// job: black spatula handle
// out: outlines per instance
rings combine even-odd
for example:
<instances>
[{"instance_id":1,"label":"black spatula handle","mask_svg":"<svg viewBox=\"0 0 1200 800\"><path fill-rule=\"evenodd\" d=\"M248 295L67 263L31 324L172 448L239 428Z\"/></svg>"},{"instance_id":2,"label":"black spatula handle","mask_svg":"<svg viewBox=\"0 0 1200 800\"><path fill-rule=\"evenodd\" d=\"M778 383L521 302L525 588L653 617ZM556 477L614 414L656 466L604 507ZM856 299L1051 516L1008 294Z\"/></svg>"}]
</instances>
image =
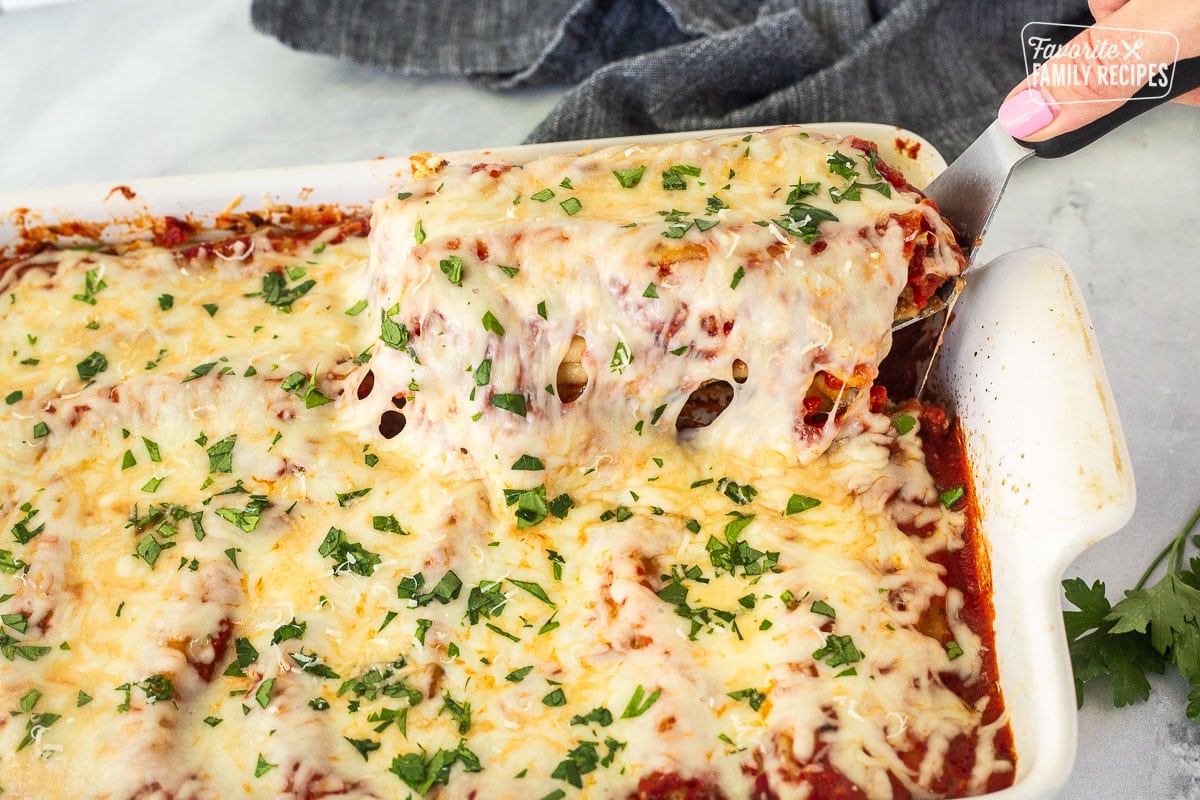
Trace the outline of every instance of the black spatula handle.
<instances>
[{"instance_id":1,"label":"black spatula handle","mask_svg":"<svg viewBox=\"0 0 1200 800\"><path fill-rule=\"evenodd\" d=\"M1108 114L1076 130L1061 134L1049 140L1037 142L1017 140L1020 144L1035 151L1036 155L1045 158L1055 158L1071 154L1092 143L1118 127L1145 112L1187 92L1200 87L1200 56L1178 61L1175 66L1171 90L1161 98L1152 96L1162 89L1147 85L1134 94L1132 99Z\"/></svg>"}]
</instances>

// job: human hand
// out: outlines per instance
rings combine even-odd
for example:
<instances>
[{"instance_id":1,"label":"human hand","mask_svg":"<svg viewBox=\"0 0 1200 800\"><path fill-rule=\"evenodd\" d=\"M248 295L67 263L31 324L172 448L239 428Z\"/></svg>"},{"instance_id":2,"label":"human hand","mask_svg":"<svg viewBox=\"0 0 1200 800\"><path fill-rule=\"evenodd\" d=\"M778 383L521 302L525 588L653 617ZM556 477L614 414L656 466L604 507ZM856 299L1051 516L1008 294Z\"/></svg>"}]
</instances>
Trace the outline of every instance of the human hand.
<instances>
[{"instance_id":1,"label":"human hand","mask_svg":"<svg viewBox=\"0 0 1200 800\"><path fill-rule=\"evenodd\" d=\"M1141 87L1095 81L1049 87L1037 85L1028 78L1011 91L997 113L1002 128L1013 137L1028 141L1044 141L1085 126L1118 108ZM1200 55L1200 3L1192 0L1089 0L1089 5L1099 27L1171 32L1178 38L1178 56L1180 60ZM1171 63L1176 57L1173 42L1166 36L1148 36L1145 42L1142 61L1150 63ZM1093 49L1104 33L1087 27L1065 47L1063 51ZM1095 68L1104 64L1101 60L1069 52L1055 57L1045 63ZM1200 107L1200 88L1177 97L1174 101Z\"/></svg>"}]
</instances>

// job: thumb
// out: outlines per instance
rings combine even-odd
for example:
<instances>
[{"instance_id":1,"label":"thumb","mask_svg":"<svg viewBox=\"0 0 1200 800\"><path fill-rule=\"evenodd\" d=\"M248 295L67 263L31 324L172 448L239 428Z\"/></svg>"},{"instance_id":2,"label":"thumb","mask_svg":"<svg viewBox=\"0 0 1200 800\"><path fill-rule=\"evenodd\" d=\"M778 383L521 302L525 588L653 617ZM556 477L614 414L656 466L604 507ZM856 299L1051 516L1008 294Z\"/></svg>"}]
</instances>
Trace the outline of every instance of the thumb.
<instances>
[{"instance_id":1,"label":"thumb","mask_svg":"<svg viewBox=\"0 0 1200 800\"><path fill-rule=\"evenodd\" d=\"M1131 30L1091 27L1083 30L1013 90L999 109L998 118L1002 128L1016 138L1031 141L1044 141L1084 126L1106 115L1124 103L1159 69L1173 63L1177 51L1170 37ZM1125 61L1123 41L1133 42L1140 38L1142 43L1136 48L1140 56L1136 61Z\"/></svg>"}]
</instances>

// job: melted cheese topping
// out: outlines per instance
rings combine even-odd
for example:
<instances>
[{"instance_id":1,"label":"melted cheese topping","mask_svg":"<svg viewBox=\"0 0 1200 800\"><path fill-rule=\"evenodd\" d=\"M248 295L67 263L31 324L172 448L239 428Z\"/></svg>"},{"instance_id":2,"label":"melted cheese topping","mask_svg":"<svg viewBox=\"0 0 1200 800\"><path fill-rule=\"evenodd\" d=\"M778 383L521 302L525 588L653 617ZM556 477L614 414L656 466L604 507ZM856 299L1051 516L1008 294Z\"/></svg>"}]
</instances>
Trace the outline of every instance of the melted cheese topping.
<instances>
[{"instance_id":1,"label":"melted cheese topping","mask_svg":"<svg viewBox=\"0 0 1200 800\"><path fill-rule=\"evenodd\" d=\"M377 205L372 240L291 242L259 236L241 258L183 262L155 247L116 256L79 251L40 256L5 275L0 341L7 401L0 409L0 709L0 785L11 797L176 798L297 797L626 797L655 772L698 780L731 798L750 796L760 774L779 798L814 798L814 774L835 770L872 798L893 797L892 777L913 796L931 796L955 740L975 743L971 791L1012 766L994 757L993 738L1003 725L946 687L982 676L981 637L958 618L963 601L930 556L963 546L964 516L941 505L915 433L858 403L812 435L797 404L818 370L874 375L906 268L890 214L915 208L915 196L861 189L862 200L830 204L827 189L848 185L825 164L839 144L789 133L552 159L517 169L442 168ZM693 388L730 373L735 357L750 365L730 407L708 428L680 435L673 422ZM787 212L788 184L821 181L812 204L835 211L810 245L770 221ZM571 404L549 391L574 335L586 338L587 391ZM954 648L925 632L921 615L945 604ZM717 224L664 238L673 208ZM384 439L379 417L404 415L404 430ZM639 185L625 189L612 172L645 167Z\"/></svg>"}]
</instances>

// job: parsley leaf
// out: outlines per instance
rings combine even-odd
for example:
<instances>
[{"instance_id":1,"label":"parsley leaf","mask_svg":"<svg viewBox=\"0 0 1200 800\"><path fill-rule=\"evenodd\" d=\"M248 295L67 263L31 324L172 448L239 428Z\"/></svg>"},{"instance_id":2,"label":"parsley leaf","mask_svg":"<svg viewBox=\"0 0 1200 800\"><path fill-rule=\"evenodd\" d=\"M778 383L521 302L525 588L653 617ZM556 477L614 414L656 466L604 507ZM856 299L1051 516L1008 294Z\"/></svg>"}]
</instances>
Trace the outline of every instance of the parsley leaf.
<instances>
[{"instance_id":1,"label":"parsley leaf","mask_svg":"<svg viewBox=\"0 0 1200 800\"><path fill-rule=\"evenodd\" d=\"M209 459L209 473L232 473L232 453L236 444L237 434L232 434L206 449Z\"/></svg>"},{"instance_id":2,"label":"parsley leaf","mask_svg":"<svg viewBox=\"0 0 1200 800\"><path fill-rule=\"evenodd\" d=\"M821 505L821 501L815 498L800 494L792 494L789 498L783 515L793 515Z\"/></svg>"},{"instance_id":3,"label":"parsley leaf","mask_svg":"<svg viewBox=\"0 0 1200 800\"><path fill-rule=\"evenodd\" d=\"M544 485L540 485L531 489L523 490L504 488L505 502L508 507L516 506L517 527L522 528L534 526L545 520L550 511L546 498L546 490Z\"/></svg>"},{"instance_id":4,"label":"parsley leaf","mask_svg":"<svg viewBox=\"0 0 1200 800\"><path fill-rule=\"evenodd\" d=\"M361 544L349 541L345 531L331 526L318 549L319 555L333 559L335 563L333 570L335 575L351 572L364 577L373 575L375 568L382 563L381 557L377 554L367 550Z\"/></svg>"},{"instance_id":5,"label":"parsley leaf","mask_svg":"<svg viewBox=\"0 0 1200 800\"><path fill-rule=\"evenodd\" d=\"M273 271L263 274L262 279L262 291L258 294L262 296L267 304L277 308L286 313L291 313L292 305L309 291L316 286L316 281L311 279L288 286L287 277L281 272Z\"/></svg>"},{"instance_id":6,"label":"parsley leaf","mask_svg":"<svg viewBox=\"0 0 1200 800\"><path fill-rule=\"evenodd\" d=\"M640 683L636 688L620 717L622 719L636 718L642 715L657 702L662 692L662 688L657 688L651 693L647 694Z\"/></svg>"},{"instance_id":7,"label":"parsley leaf","mask_svg":"<svg viewBox=\"0 0 1200 800\"><path fill-rule=\"evenodd\" d=\"M613 173L621 187L627 189L636 187L642 179L647 169L645 164L635 168L616 170Z\"/></svg>"},{"instance_id":8,"label":"parsley leaf","mask_svg":"<svg viewBox=\"0 0 1200 800\"><path fill-rule=\"evenodd\" d=\"M439 261L439 267L441 271L447 278L451 284L458 287L462 286L464 271L464 263L461 257L452 255Z\"/></svg>"},{"instance_id":9,"label":"parsley leaf","mask_svg":"<svg viewBox=\"0 0 1200 800\"><path fill-rule=\"evenodd\" d=\"M510 393L500 393L492 395L489 402L491 406L505 410L522 417L526 416L526 403L525 398L522 394Z\"/></svg>"},{"instance_id":10,"label":"parsley leaf","mask_svg":"<svg viewBox=\"0 0 1200 800\"><path fill-rule=\"evenodd\" d=\"M91 380L100 373L108 370L108 362L105 355L97 351L94 351L76 365L77 372L80 380L87 381Z\"/></svg>"}]
</instances>

